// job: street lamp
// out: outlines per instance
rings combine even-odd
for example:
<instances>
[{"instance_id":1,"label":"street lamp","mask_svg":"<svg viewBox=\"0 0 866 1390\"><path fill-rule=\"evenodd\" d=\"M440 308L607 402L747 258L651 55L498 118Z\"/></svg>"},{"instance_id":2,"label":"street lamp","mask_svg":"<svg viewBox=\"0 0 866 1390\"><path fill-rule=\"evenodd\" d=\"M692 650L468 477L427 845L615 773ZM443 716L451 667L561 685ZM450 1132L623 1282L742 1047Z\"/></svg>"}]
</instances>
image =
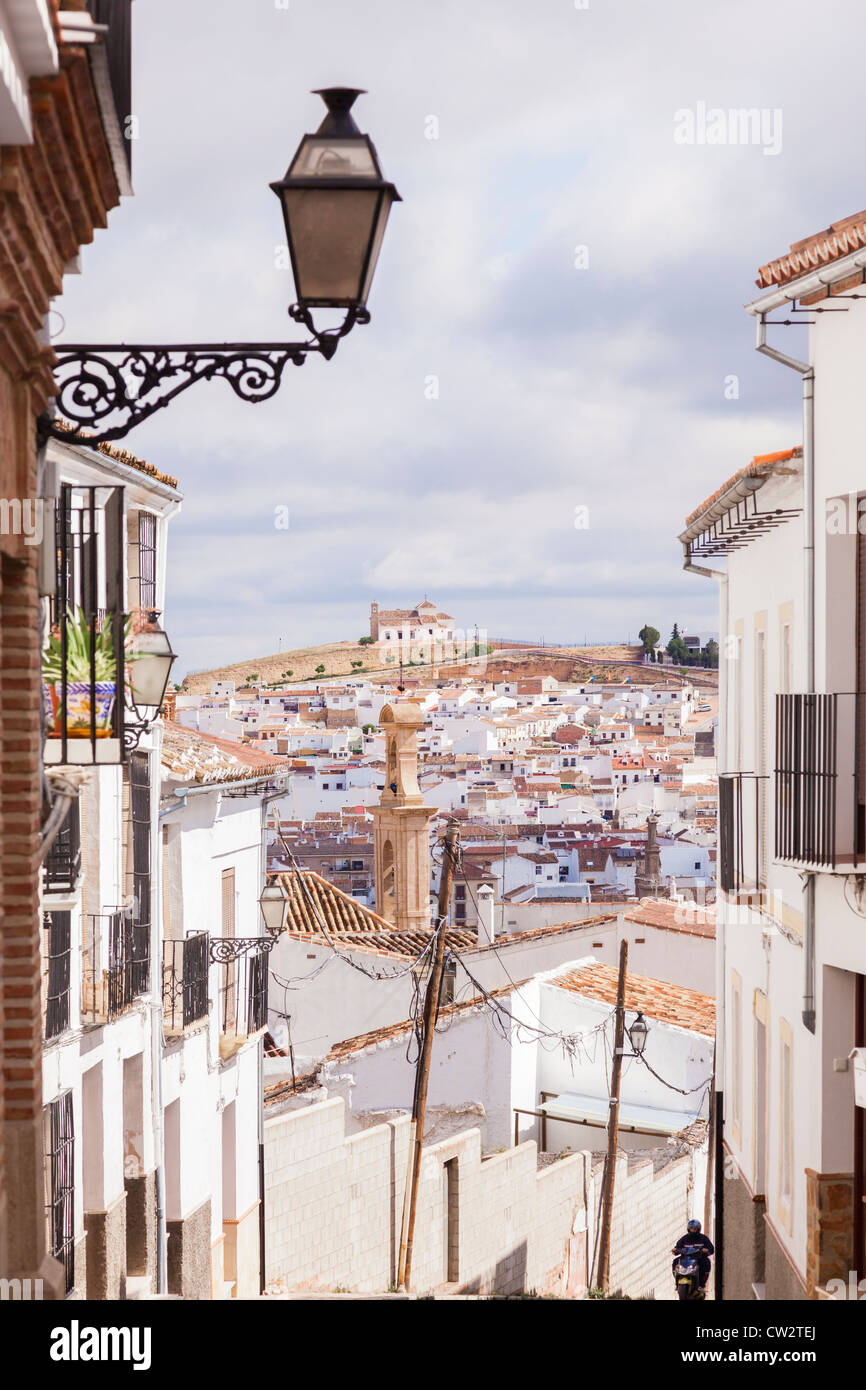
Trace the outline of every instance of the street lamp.
<instances>
[{"instance_id":1,"label":"street lamp","mask_svg":"<svg viewBox=\"0 0 866 1390\"><path fill-rule=\"evenodd\" d=\"M384 180L376 151L368 135L362 134L351 115L351 107L362 91L350 88L331 88L319 91L328 111L316 133L304 136L283 180L270 185L281 201L298 302L302 310L317 307L345 307L357 314L366 304L392 202L401 200L394 185Z\"/></svg>"},{"instance_id":2,"label":"street lamp","mask_svg":"<svg viewBox=\"0 0 866 1390\"><path fill-rule=\"evenodd\" d=\"M164 699L172 666L176 658L167 635L159 624L159 610L147 609L143 623L133 635L126 648L125 656L129 671L126 687L133 717L125 716L123 725L125 746L128 750L137 747L142 734L155 722ZM144 713L145 708L151 710L150 717Z\"/></svg>"},{"instance_id":3,"label":"street lamp","mask_svg":"<svg viewBox=\"0 0 866 1390\"><path fill-rule=\"evenodd\" d=\"M133 636L127 649L127 658L130 664L129 691L134 705L159 709L163 703L172 665L176 658L166 634L159 624L159 610L147 609L145 622Z\"/></svg>"},{"instance_id":4,"label":"street lamp","mask_svg":"<svg viewBox=\"0 0 866 1390\"><path fill-rule=\"evenodd\" d=\"M648 1027L642 1011L638 1011L637 1016L631 1026L627 1031L634 1055L638 1058L642 1056L646 1046Z\"/></svg>"},{"instance_id":5,"label":"street lamp","mask_svg":"<svg viewBox=\"0 0 866 1390\"><path fill-rule=\"evenodd\" d=\"M393 184L385 181L373 142L356 125L350 110L361 90L341 87L318 90L328 109L318 131L304 136L283 180L269 185L281 200L297 299L288 311L292 320L305 326L311 335L306 341L155 344L57 344L56 411L67 427L45 415L38 421L42 440L51 435L90 446L124 437L132 428L199 380L223 377L241 399L254 403L268 399L278 392L287 361L299 366L314 352L330 361L341 339L357 324L370 322L366 305L391 205L401 198ZM338 327L317 330L310 311L318 307L344 308L346 313Z\"/></svg>"},{"instance_id":6,"label":"street lamp","mask_svg":"<svg viewBox=\"0 0 866 1390\"><path fill-rule=\"evenodd\" d=\"M276 938L287 928L289 908L289 897L283 882L280 878L274 877L264 887L259 900L266 931L271 937Z\"/></svg>"}]
</instances>

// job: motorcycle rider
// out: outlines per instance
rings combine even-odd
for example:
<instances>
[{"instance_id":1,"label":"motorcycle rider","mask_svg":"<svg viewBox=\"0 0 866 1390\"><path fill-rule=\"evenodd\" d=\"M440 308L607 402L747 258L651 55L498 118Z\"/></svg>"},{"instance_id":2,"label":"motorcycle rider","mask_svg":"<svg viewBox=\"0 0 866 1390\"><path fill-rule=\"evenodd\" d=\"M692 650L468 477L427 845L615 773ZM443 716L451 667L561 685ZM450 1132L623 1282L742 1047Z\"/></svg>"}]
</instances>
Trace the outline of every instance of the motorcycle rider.
<instances>
[{"instance_id":1,"label":"motorcycle rider","mask_svg":"<svg viewBox=\"0 0 866 1390\"><path fill-rule=\"evenodd\" d=\"M678 1240L672 1252L675 1256L671 1271L675 1271L678 1260L686 1247L693 1247L699 1270L700 1289L704 1290L709 1279L710 1269L710 1258L714 1253L714 1246L707 1236L702 1233L701 1221L693 1218L688 1221L687 1228L687 1233Z\"/></svg>"}]
</instances>

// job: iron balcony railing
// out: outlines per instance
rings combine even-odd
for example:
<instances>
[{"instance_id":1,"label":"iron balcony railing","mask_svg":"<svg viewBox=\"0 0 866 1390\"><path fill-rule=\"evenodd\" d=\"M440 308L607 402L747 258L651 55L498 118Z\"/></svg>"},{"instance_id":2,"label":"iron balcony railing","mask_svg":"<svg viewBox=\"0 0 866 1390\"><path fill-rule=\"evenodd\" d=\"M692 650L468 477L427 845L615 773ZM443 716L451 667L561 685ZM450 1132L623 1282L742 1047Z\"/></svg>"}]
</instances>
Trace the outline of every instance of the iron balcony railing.
<instances>
[{"instance_id":1,"label":"iron balcony railing","mask_svg":"<svg viewBox=\"0 0 866 1390\"><path fill-rule=\"evenodd\" d=\"M274 938L259 938L215 937L210 940L209 958L219 966L219 981L217 993L220 1032L230 1037L243 1037L256 1032L267 1025L268 1013L268 956L275 943Z\"/></svg>"},{"instance_id":2,"label":"iron balcony railing","mask_svg":"<svg viewBox=\"0 0 866 1390\"><path fill-rule=\"evenodd\" d=\"M75 891L81 868L81 846L79 802L76 798L71 803L66 817L43 861L43 889L45 894L60 894L69 895Z\"/></svg>"},{"instance_id":3,"label":"iron balcony railing","mask_svg":"<svg viewBox=\"0 0 866 1390\"><path fill-rule=\"evenodd\" d=\"M74 1175L75 1171L74 1152L73 1100L71 1089L63 1092L48 1105L46 1126L48 1179L47 1208L51 1254L62 1264L64 1271L64 1290L67 1295L74 1289L75 1275Z\"/></svg>"},{"instance_id":4,"label":"iron balcony railing","mask_svg":"<svg viewBox=\"0 0 866 1390\"><path fill-rule=\"evenodd\" d=\"M866 832L863 719L864 699L863 693L829 693L785 694L776 696L775 842L776 860L817 869L866 869Z\"/></svg>"},{"instance_id":5,"label":"iron balcony railing","mask_svg":"<svg viewBox=\"0 0 866 1390\"><path fill-rule=\"evenodd\" d=\"M43 719L45 734L43 760L50 765L119 763L124 760L125 637L124 594L124 512L123 487L61 485L55 513L55 585L48 641L42 655Z\"/></svg>"},{"instance_id":6,"label":"iron balcony railing","mask_svg":"<svg viewBox=\"0 0 866 1390\"><path fill-rule=\"evenodd\" d=\"M150 924L136 922L125 909L108 913L87 915L83 956L82 1015L86 1022L107 1023L123 1012L140 996L148 993L150 988Z\"/></svg>"},{"instance_id":7,"label":"iron balcony railing","mask_svg":"<svg viewBox=\"0 0 866 1390\"><path fill-rule=\"evenodd\" d=\"M209 1012L208 985L210 958L208 932L197 932L181 940L168 940L163 942L163 1014L166 1029L174 1031L183 1029L207 1017Z\"/></svg>"},{"instance_id":8,"label":"iron balcony railing","mask_svg":"<svg viewBox=\"0 0 866 1390\"><path fill-rule=\"evenodd\" d=\"M766 854L763 818L766 814L766 777L747 772L720 774L718 788L719 886L725 893L736 894L762 887L766 878Z\"/></svg>"}]
</instances>

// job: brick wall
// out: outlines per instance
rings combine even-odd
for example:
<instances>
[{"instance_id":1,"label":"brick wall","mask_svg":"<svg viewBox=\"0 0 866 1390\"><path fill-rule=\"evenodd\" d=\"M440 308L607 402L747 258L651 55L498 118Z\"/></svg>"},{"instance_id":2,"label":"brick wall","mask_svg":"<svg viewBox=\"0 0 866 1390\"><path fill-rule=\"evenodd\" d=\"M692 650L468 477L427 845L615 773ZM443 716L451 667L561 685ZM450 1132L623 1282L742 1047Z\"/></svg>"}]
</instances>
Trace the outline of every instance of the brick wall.
<instances>
[{"instance_id":1,"label":"brick wall","mask_svg":"<svg viewBox=\"0 0 866 1390\"><path fill-rule=\"evenodd\" d=\"M531 1142L481 1160L481 1134L475 1128L425 1148L422 1162L411 1287L418 1293L445 1288L474 1293L583 1292L582 1272L593 1252L602 1167L590 1153L576 1153L538 1170L535 1144ZM267 1278L291 1288L343 1288L358 1292L384 1292L396 1283L409 1134L409 1119L405 1115L347 1137L343 1100L332 1099L269 1119L265 1126L265 1187ZM654 1287L657 1297L671 1298L670 1248L685 1228L692 1180L692 1159L688 1154L661 1165L658 1159L622 1155L618 1162L612 1247L611 1284L634 1296Z\"/></svg>"}]
</instances>

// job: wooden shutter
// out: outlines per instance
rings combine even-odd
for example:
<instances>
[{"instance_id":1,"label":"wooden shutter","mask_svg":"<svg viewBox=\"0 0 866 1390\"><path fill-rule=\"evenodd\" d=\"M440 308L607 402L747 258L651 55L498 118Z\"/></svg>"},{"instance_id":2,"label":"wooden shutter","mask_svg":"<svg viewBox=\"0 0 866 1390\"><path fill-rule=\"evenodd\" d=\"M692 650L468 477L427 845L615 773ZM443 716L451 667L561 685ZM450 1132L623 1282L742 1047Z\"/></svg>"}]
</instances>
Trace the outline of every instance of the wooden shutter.
<instances>
[{"instance_id":1,"label":"wooden shutter","mask_svg":"<svg viewBox=\"0 0 866 1390\"><path fill-rule=\"evenodd\" d=\"M233 867L222 871L221 888L221 936L226 937L234 937L235 933L235 871Z\"/></svg>"}]
</instances>

